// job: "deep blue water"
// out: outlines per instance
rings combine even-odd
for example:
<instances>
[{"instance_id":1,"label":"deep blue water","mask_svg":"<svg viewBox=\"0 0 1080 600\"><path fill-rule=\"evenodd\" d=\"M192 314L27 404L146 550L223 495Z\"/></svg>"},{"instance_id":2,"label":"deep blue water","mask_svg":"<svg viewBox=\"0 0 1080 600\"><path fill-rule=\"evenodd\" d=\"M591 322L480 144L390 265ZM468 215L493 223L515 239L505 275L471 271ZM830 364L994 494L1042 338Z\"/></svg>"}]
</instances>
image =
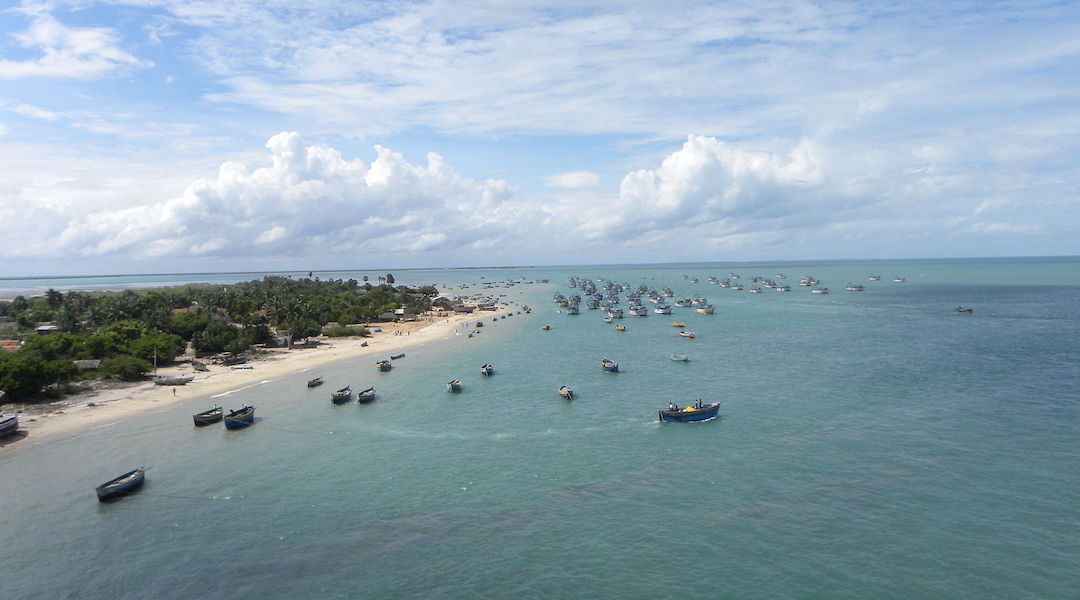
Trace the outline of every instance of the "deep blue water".
<instances>
[{"instance_id":1,"label":"deep blue water","mask_svg":"<svg viewBox=\"0 0 1080 600\"><path fill-rule=\"evenodd\" d=\"M328 385L309 391L305 372L218 398L227 407L256 404L258 424L239 432L192 427L190 415L213 401L193 400L137 418L35 445L32 438L0 451L3 493L0 597L23 598L1073 598L1080 583L1080 260L1033 259L626 266L413 272L409 283L461 284L547 277L552 283L488 289L535 310L492 321L474 338L461 335L411 350L389 374L376 373L369 360L348 361L320 370ZM568 317L549 300L571 274L674 289L677 297L705 294L718 306L714 316L677 308L672 316L627 317L619 334L595 310ZM732 271L749 276L814 274L833 292L814 296L804 288L753 295L706 284ZM119 502L98 505L93 485L140 464L153 465L144 490ZM655 412L670 400L685 404L697 398L723 401L719 420L693 424L659 424ZM346 384L378 387L379 398L371 405L330 405L328 393ZM623 373L603 374L598 363L604 356L619 360ZM576 401L561 401L556 390L565 383L577 389ZM673 320L684 321L697 339L678 338ZM445 381L462 379L462 394L446 394ZM862 294L841 291L848 281L865 284ZM669 361L671 352L690 353L689 364ZM495 363L495 377L478 375L485 362Z\"/></svg>"}]
</instances>

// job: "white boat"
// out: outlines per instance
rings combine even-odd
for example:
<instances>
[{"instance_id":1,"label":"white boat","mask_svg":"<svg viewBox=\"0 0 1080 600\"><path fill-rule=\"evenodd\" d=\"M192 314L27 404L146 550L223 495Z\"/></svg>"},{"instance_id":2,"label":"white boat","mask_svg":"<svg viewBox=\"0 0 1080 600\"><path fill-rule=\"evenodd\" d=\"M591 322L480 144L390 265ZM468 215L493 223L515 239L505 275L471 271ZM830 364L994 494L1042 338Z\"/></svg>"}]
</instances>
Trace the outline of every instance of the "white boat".
<instances>
[{"instance_id":1,"label":"white boat","mask_svg":"<svg viewBox=\"0 0 1080 600\"><path fill-rule=\"evenodd\" d=\"M849 284L845 288L846 291L859 292L865 291L864 290L863 286L860 284Z\"/></svg>"},{"instance_id":2,"label":"white boat","mask_svg":"<svg viewBox=\"0 0 1080 600\"><path fill-rule=\"evenodd\" d=\"M614 308L609 309L607 315L608 317L613 319L616 318L624 318L624 315L622 309L612 307Z\"/></svg>"},{"instance_id":3,"label":"white boat","mask_svg":"<svg viewBox=\"0 0 1080 600\"><path fill-rule=\"evenodd\" d=\"M15 434L18 429L18 419L17 415L4 416L0 414L0 438Z\"/></svg>"},{"instance_id":4,"label":"white boat","mask_svg":"<svg viewBox=\"0 0 1080 600\"><path fill-rule=\"evenodd\" d=\"M812 294L828 294L829 292L829 288L825 287L822 287L818 288L813 288L811 291Z\"/></svg>"},{"instance_id":5,"label":"white boat","mask_svg":"<svg viewBox=\"0 0 1080 600\"><path fill-rule=\"evenodd\" d=\"M898 276L893 278L893 282L900 283L906 282L906 278Z\"/></svg>"},{"instance_id":6,"label":"white boat","mask_svg":"<svg viewBox=\"0 0 1080 600\"><path fill-rule=\"evenodd\" d=\"M699 314L713 314L715 309L712 305L708 304L702 304L697 307L696 312Z\"/></svg>"},{"instance_id":7,"label":"white boat","mask_svg":"<svg viewBox=\"0 0 1080 600\"><path fill-rule=\"evenodd\" d=\"M670 305L664 304L660 304L653 309L655 314L667 315L672 314L672 309Z\"/></svg>"}]
</instances>

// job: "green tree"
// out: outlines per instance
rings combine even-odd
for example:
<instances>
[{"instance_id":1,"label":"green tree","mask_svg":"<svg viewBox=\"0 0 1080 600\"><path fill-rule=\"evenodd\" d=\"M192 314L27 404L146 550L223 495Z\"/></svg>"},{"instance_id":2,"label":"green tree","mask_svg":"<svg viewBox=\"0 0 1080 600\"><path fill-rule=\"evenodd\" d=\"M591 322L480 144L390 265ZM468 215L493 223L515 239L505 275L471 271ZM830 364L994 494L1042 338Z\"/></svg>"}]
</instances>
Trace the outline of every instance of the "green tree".
<instances>
[{"instance_id":1,"label":"green tree","mask_svg":"<svg viewBox=\"0 0 1080 600\"><path fill-rule=\"evenodd\" d=\"M391 285L395 284L395 280L392 274L388 273L385 277L386 282Z\"/></svg>"},{"instance_id":2,"label":"green tree","mask_svg":"<svg viewBox=\"0 0 1080 600\"><path fill-rule=\"evenodd\" d=\"M109 376L117 377L125 381L136 381L142 379L153 367L149 362L130 355L120 355L103 360L100 369L104 373Z\"/></svg>"},{"instance_id":3,"label":"green tree","mask_svg":"<svg viewBox=\"0 0 1080 600\"><path fill-rule=\"evenodd\" d=\"M0 388L14 400L23 400L40 393L47 383L49 379L46 361L35 353L20 351L0 362Z\"/></svg>"}]
</instances>

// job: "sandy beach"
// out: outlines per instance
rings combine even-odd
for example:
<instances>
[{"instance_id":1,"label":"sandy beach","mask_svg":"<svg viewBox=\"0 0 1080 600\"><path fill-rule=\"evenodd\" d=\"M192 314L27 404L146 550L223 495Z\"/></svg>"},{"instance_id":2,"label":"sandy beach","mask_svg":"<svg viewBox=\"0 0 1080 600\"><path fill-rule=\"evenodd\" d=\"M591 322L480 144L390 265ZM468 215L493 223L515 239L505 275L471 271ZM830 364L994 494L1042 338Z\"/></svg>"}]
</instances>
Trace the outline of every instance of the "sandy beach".
<instances>
[{"instance_id":1,"label":"sandy beach","mask_svg":"<svg viewBox=\"0 0 1080 600\"><path fill-rule=\"evenodd\" d=\"M267 354L249 363L252 369L236 369L213 364L208 371L194 371L189 362L160 369L157 374L167 376L195 376L194 381L182 386L159 386L147 381L110 389L95 389L46 404L24 405L7 405L4 412L11 413L20 408L24 411L19 414L20 433L0 446L0 451L28 445L52 437L75 433L92 426L124 420L134 416L180 403L190 402L201 411L216 402L211 397L222 393L316 368L326 364L348 359L369 356L374 360L388 357L411 347L452 336L466 324L504 313L505 308L495 313L456 314L441 317L429 316L415 322L372 324L382 330L368 337L326 338L317 347L300 349L270 349Z\"/></svg>"}]
</instances>

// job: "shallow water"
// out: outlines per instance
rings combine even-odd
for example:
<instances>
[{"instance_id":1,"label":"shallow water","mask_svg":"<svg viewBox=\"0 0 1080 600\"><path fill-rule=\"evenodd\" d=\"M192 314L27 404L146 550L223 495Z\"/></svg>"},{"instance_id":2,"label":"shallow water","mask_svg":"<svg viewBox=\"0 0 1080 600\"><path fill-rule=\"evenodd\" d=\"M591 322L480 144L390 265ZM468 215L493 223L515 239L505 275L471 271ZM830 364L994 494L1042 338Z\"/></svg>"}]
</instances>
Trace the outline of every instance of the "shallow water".
<instances>
[{"instance_id":1,"label":"shallow water","mask_svg":"<svg viewBox=\"0 0 1080 600\"><path fill-rule=\"evenodd\" d=\"M307 389L303 372L217 398L227 408L256 404L258 424L241 431L192 427L190 416L213 401L190 402L37 445L30 439L0 453L3 598L854 598L1066 598L1080 588L1080 461L1080 369L1080 262L1066 259L1015 260L717 264L432 272L428 282L469 283L548 277L552 282L491 290L534 307L533 313L492 320L473 338L462 335L408 351L391 373L377 373L370 360L346 361L320 370L328 385ZM627 317L619 334L595 310L568 317L549 301L572 274L707 295L718 307L711 317L676 307L672 316ZM792 292L754 295L707 285L705 277L787 273ZM92 487L137 465L152 465L145 489L116 503L97 504ZM720 419L696 424L659 424L655 412L672 400L684 405L698 398L723 401ZM376 385L379 398L371 405L331 405L330 389ZM801 273L814 274L834 291L821 297L795 286ZM619 360L623 373L602 373L598 361L605 356ZM574 386L578 399L568 403L556 395L561 384ZM674 319L699 335L693 340L678 338ZM445 382L461 378L463 393L447 394ZM842 292L847 281L864 283L863 294ZM497 375L484 379L478 367L493 362ZM669 361L671 352L690 353L690 363ZM972 315L954 312L960 304L976 308Z\"/></svg>"}]
</instances>

